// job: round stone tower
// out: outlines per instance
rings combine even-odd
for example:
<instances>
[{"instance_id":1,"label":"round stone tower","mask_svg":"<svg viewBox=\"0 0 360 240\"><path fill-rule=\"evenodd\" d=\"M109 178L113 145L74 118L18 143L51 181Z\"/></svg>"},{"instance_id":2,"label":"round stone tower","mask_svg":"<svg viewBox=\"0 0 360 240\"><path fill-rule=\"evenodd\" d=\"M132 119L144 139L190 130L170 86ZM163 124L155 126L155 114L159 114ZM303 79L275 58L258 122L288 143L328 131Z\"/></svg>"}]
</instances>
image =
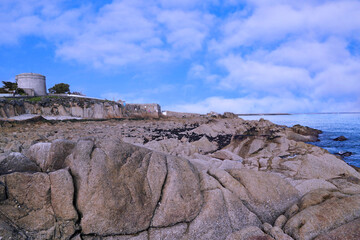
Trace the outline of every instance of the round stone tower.
<instances>
[{"instance_id":1,"label":"round stone tower","mask_svg":"<svg viewBox=\"0 0 360 240\"><path fill-rule=\"evenodd\" d=\"M40 74L34 73L24 73L16 75L15 79L18 85L18 88L22 88L28 95L33 96L42 96L47 95L46 86L46 77Z\"/></svg>"}]
</instances>

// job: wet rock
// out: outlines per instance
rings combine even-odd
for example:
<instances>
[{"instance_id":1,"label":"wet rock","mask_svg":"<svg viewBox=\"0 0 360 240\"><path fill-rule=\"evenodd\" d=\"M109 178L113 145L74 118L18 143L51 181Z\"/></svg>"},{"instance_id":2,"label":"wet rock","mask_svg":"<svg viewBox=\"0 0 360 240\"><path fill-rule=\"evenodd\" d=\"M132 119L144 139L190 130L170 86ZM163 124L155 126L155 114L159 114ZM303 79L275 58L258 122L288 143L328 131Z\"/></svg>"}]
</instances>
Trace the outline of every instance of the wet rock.
<instances>
[{"instance_id":1,"label":"wet rock","mask_svg":"<svg viewBox=\"0 0 360 240\"><path fill-rule=\"evenodd\" d=\"M291 140L305 142L315 142L319 141L318 136L319 135L304 135L294 132L291 128L287 131L286 132L287 138Z\"/></svg>"},{"instance_id":2,"label":"wet rock","mask_svg":"<svg viewBox=\"0 0 360 240\"><path fill-rule=\"evenodd\" d=\"M332 140L337 141L345 141L349 139L343 136L340 136Z\"/></svg>"},{"instance_id":3,"label":"wet rock","mask_svg":"<svg viewBox=\"0 0 360 240\"><path fill-rule=\"evenodd\" d=\"M354 153L350 152L338 152L340 153L336 153L335 155L339 155L341 158L346 157L348 157L352 155Z\"/></svg>"},{"instance_id":4,"label":"wet rock","mask_svg":"<svg viewBox=\"0 0 360 240\"><path fill-rule=\"evenodd\" d=\"M298 124L297 124L290 128L290 129L296 133L303 135L309 136L313 136L318 137L318 135L322 133L322 131L317 129L311 128L306 126L302 126Z\"/></svg>"}]
</instances>

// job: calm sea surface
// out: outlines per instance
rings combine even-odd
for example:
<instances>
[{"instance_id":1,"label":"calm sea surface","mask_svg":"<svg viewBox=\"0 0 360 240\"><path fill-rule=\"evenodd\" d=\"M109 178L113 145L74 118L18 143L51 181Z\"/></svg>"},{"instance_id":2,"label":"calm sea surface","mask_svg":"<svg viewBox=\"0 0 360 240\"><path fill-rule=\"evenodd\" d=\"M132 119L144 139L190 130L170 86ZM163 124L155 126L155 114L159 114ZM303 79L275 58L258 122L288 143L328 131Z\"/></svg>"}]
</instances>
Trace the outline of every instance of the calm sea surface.
<instances>
[{"instance_id":1,"label":"calm sea surface","mask_svg":"<svg viewBox=\"0 0 360 240\"><path fill-rule=\"evenodd\" d=\"M324 131L320 136L320 142L310 143L326 149L331 153L348 152L352 152L352 156L348 157L343 157L345 161L355 166L360 167L360 114L356 113L352 114L309 114L287 115L265 116L241 116L241 118L248 120L257 120L261 118L267 119L274 123L291 127L296 124L312 127ZM341 136L342 135L349 139L342 142L333 141L334 138Z\"/></svg>"}]
</instances>

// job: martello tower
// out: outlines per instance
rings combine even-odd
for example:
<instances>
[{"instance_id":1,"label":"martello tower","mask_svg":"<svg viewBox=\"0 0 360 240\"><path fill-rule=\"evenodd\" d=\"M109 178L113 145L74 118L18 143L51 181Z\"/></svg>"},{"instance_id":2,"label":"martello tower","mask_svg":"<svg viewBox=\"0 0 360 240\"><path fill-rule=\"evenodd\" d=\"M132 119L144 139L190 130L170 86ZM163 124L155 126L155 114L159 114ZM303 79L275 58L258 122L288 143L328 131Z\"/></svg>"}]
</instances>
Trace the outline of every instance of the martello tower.
<instances>
[{"instance_id":1,"label":"martello tower","mask_svg":"<svg viewBox=\"0 0 360 240\"><path fill-rule=\"evenodd\" d=\"M47 95L46 86L46 77L40 74L34 73L24 73L16 75L15 79L18 85L18 88L22 88L29 96L42 96Z\"/></svg>"}]
</instances>

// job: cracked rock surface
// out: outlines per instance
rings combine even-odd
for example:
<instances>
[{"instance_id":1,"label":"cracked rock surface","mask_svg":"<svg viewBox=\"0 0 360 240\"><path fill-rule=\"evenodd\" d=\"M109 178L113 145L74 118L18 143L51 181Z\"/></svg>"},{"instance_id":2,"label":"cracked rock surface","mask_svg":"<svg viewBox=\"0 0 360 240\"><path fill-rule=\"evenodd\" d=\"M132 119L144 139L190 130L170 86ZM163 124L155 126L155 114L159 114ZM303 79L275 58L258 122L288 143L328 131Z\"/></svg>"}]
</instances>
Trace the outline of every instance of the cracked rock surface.
<instances>
[{"instance_id":1,"label":"cracked rock surface","mask_svg":"<svg viewBox=\"0 0 360 240\"><path fill-rule=\"evenodd\" d=\"M292 128L276 125L264 120L249 121L233 118L194 117L193 118L146 120L119 120L67 122L45 121L31 123L1 122L0 129L0 235L3 239L139 240L160 239L222 239L226 240L249 239L360 239L360 173L335 156L320 148L304 143L306 141L316 141L319 131L297 125Z\"/></svg>"}]
</instances>

